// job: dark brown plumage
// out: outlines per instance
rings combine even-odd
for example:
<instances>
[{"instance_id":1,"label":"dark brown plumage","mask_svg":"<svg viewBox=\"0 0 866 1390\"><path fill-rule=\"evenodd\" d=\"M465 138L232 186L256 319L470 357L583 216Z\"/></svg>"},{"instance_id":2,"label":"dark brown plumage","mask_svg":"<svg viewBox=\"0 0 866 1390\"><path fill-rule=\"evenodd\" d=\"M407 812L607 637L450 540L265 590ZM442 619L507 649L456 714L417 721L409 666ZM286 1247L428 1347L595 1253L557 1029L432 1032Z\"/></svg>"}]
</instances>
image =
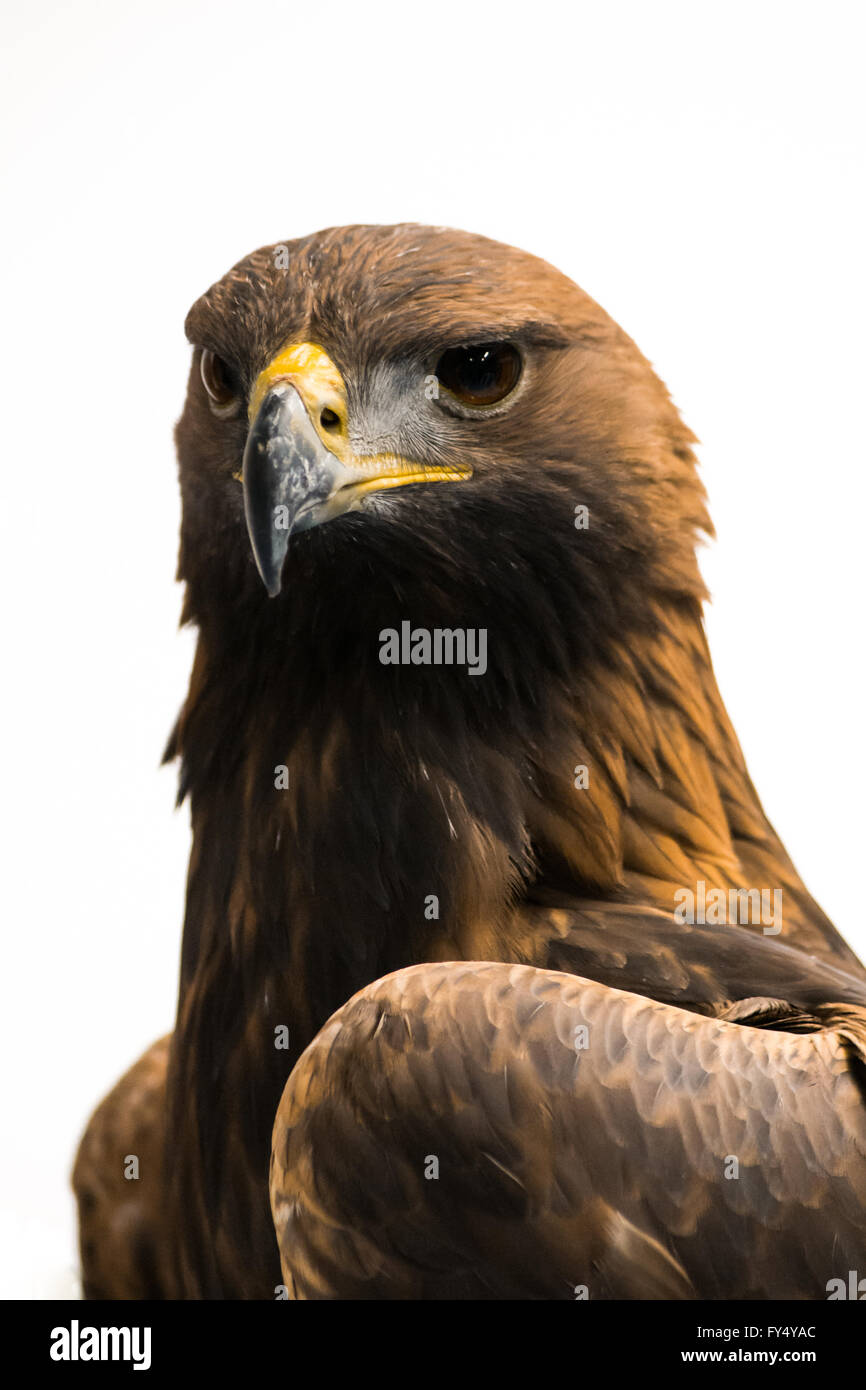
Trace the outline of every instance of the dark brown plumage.
<instances>
[{"instance_id":1,"label":"dark brown plumage","mask_svg":"<svg viewBox=\"0 0 866 1390\"><path fill-rule=\"evenodd\" d=\"M866 1261L866 1113L863 1102L866 972L810 897L763 813L717 690L704 638L695 540L709 525L688 431L636 346L586 295L542 261L484 239L438 228L341 227L248 257L194 305L186 325L196 351L178 438L183 509L180 572L198 644L191 685L167 754L181 758L181 795L191 798L193 833L177 1021L164 1080L157 1053L145 1067L141 1103L129 1105L134 1071L96 1113L76 1164L86 1291L116 1296L268 1297L282 1283L296 1297L570 1297L583 1285L591 1297L824 1297L827 1281ZM449 348L514 343L523 362L519 385L490 409L427 390ZM687 926L674 918L677 892L696 886L782 890L781 935L756 925ZM409 620L414 628L487 630L487 669L381 663L381 633ZM113 1176L145 1113L166 1137L159 1200L143 1215ZM262 517L277 496L289 499L293 529L286 557ZM130 1222L150 1255L144 1275L129 1266ZM428 1156L439 1157L439 1178L424 1177ZM585 1050L568 1041L586 1023ZM285 1024L291 1047L273 1046Z\"/></svg>"}]
</instances>

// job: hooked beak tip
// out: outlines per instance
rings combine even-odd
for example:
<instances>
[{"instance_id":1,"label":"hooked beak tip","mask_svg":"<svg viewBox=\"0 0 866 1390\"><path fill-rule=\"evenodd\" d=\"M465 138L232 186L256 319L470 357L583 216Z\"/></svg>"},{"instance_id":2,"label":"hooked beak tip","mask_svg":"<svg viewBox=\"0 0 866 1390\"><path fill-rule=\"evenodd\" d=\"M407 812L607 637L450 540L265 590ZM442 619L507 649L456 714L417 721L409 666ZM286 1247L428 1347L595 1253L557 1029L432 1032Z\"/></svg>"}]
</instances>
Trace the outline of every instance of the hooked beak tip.
<instances>
[{"instance_id":1,"label":"hooked beak tip","mask_svg":"<svg viewBox=\"0 0 866 1390\"><path fill-rule=\"evenodd\" d=\"M340 465L317 436L297 389L288 383L278 383L265 397L251 427L244 454L242 473L246 524L256 565L269 597L274 598L281 592L281 574L291 535L294 529L304 529L318 506L325 502L339 484Z\"/></svg>"}]
</instances>

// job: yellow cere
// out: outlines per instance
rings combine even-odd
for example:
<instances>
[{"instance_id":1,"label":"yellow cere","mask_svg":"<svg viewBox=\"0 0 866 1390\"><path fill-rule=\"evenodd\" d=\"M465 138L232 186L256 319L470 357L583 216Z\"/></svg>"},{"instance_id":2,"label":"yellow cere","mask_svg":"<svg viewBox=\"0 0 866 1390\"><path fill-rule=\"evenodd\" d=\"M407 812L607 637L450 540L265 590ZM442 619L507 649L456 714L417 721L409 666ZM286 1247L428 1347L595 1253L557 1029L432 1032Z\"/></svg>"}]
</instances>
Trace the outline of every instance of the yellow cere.
<instances>
[{"instance_id":1,"label":"yellow cere","mask_svg":"<svg viewBox=\"0 0 866 1390\"><path fill-rule=\"evenodd\" d=\"M279 352L259 375L250 398L249 419L254 419L267 392L279 381L288 381L296 387L314 422L324 408L334 410L345 426L346 402L345 384L339 370L322 348L312 343L289 344Z\"/></svg>"},{"instance_id":2,"label":"yellow cere","mask_svg":"<svg viewBox=\"0 0 866 1390\"><path fill-rule=\"evenodd\" d=\"M341 373L324 349L313 343L289 344L279 352L257 378L250 398L249 419L254 420L267 392L280 382L287 381L295 387L302 399L313 426L329 450L356 476L350 486L354 495L417 482L466 480L472 476L471 468L443 467L418 463L395 454L355 455L348 440L348 410L346 388ZM325 430L320 422L323 410L329 410L338 417L339 424L334 430Z\"/></svg>"}]
</instances>

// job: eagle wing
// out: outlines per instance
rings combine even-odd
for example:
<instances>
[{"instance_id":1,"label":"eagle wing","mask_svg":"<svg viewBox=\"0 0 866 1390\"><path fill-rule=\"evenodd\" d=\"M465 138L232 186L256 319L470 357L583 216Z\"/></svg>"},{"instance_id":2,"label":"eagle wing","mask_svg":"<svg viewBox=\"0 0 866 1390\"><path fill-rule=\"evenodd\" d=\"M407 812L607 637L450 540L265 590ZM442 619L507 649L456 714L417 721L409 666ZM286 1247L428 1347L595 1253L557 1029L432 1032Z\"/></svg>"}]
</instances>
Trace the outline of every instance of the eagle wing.
<instances>
[{"instance_id":1,"label":"eagle wing","mask_svg":"<svg viewBox=\"0 0 866 1390\"><path fill-rule=\"evenodd\" d=\"M828 1011L842 1004L866 1005L866 980L860 967L850 973L839 965L810 954L779 936L758 934L754 929L736 925L717 926L682 923L670 912L642 905L562 898L550 893L547 902L527 904L521 909L521 962L587 977L597 982L702 1013L723 1016L731 1005L760 995L776 1002L776 1016L790 1028L797 1014L803 1015L800 1027L821 1028Z\"/></svg>"},{"instance_id":2,"label":"eagle wing","mask_svg":"<svg viewBox=\"0 0 866 1390\"><path fill-rule=\"evenodd\" d=\"M163 1213L164 1195L165 1094L171 1035L156 1041L121 1078L92 1115L79 1147L71 1180L78 1204L83 1296L88 1299L149 1299L171 1297L172 1286Z\"/></svg>"},{"instance_id":3,"label":"eagle wing","mask_svg":"<svg viewBox=\"0 0 866 1390\"><path fill-rule=\"evenodd\" d=\"M365 988L335 1014L297 1063L283 1094L273 1134L271 1200L287 1289L295 1298L825 1298L829 1280L847 1277L866 1261L866 1109L863 1102L866 1002L861 982L749 933L732 947L727 1001L707 1004L707 973L725 971L698 932L682 965L662 920L641 949L637 936L665 915L624 911L618 940L604 941L612 975L663 991L672 1003L556 969L499 963L447 962L406 968ZM598 968L597 935L577 914L570 934L561 921L548 957L573 967L587 950ZM771 993L749 997L749 974Z\"/></svg>"}]
</instances>

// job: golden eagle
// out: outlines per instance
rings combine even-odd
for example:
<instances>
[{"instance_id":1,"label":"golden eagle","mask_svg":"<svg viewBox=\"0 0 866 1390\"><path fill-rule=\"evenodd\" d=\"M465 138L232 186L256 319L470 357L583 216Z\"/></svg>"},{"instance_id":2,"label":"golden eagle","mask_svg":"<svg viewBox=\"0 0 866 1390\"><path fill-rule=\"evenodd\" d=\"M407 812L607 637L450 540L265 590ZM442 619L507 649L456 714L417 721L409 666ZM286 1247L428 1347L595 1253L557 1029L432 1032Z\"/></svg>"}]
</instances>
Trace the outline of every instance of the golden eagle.
<instances>
[{"instance_id":1,"label":"golden eagle","mask_svg":"<svg viewBox=\"0 0 866 1390\"><path fill-rule=\"evenodd\" d=\"M866 1264L866 972L807 892L762 810L716 687L703 627L696 540L711 530L688 430L638 348L585 293L543 261L474 234L402 224L337 228L250 254L193 305L185 326L194 350L187 399L177 432L183 511L179 572L198 642L188 695L169 743L193 825L176 1028L127 1074L90 1121L75 1169L86 1295L115 1298L822 1298Z\"/></svg>"}]
</instances>

